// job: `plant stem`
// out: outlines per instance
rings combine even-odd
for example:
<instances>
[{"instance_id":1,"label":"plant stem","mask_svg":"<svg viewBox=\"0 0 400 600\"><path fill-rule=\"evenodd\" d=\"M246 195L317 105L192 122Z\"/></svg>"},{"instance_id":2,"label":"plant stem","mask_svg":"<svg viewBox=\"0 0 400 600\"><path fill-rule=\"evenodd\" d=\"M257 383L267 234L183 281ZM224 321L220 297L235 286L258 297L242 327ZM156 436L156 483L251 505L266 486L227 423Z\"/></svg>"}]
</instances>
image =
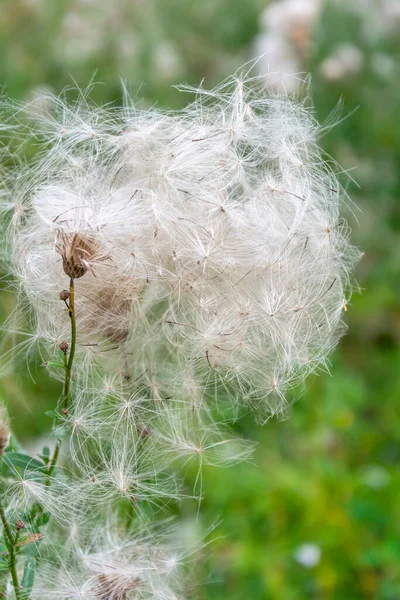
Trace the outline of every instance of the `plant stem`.
<instances>
[{"instance_id":1,"label":"plant stem","mask_svg":"<svg viewBox=\"0 0 400 600\"><path fill-rule=\"evenodd\" d=\"M76 342L76 327L75 304L74 302L75 298L74 281L71 277L70 283L69 294L70 292L69 301L69 314L71 321L71 343L68 361L67 364L65 377L63 397L64 399L63 409L66 410L68 409L70 398L70 390L71 372L75 354Z\"/></svg>"},{"instance_id":2,"label":"plant stem","mask_svg":"<svg viewBox=\"0 0 400 600\"><path fill-rule=\"evenodd\" d=\"M13 535L10 526L8 522L3 508L0 503L0 518L2 522L4 529L5 536L7 539L7 544L9 552L10 558L9 565L9 569L11 576L15 594L16 600L21 600L21 590L18 579L16 561L16 555L15 551L16 539Z\"/></svg>"},{"instance_id":3,"label":"plant stem","mask_svg":"<svg viewBox=\"0 0 400 600\"><path fill-rule=\"evenodd\" d=\"M62 409L63 413L67 413L70 401L70 388L72 368L75 354L76 344L76 327L75 302L75 296L74 279L70 278L69 295L69 315L71 323L71 344L70 344L68 360L65 365L65 374L62 399ZM48 477L46 485L50 485L51 478L57 463L60 452L62 441L61 437L57 441L52 459L48 471Z\"/></svg>"},{"instance_id":4,"label":"plant stem","mask_svg":"<svg viewBox=\"0 0 400 600\"><path fill-rule=\"evenodd\" d=\"M14 537L12 533L11 528L6 518L6 516L3 508L1 504L0 505L0 518L2 522L7 539L10 546L14 546Z\"/></svg>"},{"instance_id":5,"label":"plant stem","mask_svg":"<svg viewBox=\"0 0 400 600\"><path fill-rule=\"evenodd\" d=\"M62 397L62 413L67 415L70 402L70 395L71 377L76 345L76 326L75 303L75 296L74 279L71 277L69 289L69 302L68 307L71 326L71 342L69 348L68 360L65 351L64 358L65 373ZM9 554L9 567L16 600L22 600L22 593L18 579L16 559L16 545L18 541L18 533L14 536L1 503L0 505L0 519L3 525L6 544ZM46 486L51 486L51 479L58 461L62 443L62 439L58 438L54 451L47 473ZM43 508L40 506L39 513L43 512ZM0 591L0 597L2 596Z\"/></svg>"}]
</instances>

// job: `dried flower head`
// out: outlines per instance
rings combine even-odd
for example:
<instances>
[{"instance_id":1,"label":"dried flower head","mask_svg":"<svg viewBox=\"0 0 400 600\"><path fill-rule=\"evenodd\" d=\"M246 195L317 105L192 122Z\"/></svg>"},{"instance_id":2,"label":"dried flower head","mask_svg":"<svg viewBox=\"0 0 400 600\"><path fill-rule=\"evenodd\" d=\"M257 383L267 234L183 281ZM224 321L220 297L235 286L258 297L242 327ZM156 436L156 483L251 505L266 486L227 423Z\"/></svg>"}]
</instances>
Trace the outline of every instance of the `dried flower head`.
<instances>
[{"instance_id":1,"label":"dried flower head","mask_svg":"<svg viewBox=\"0 0 400 600\"><path fill-rule=\"evenodd\" d=\"M67 233L61 231L57 232L56 246L56 251L61 255L65 274L72 279L76 279L82 277L88 270L92 270L93 266L98 262L106 260L109 256L100 252L95 240L88 236L83 237L76 233Z\"/></svg>"}]
</instances>

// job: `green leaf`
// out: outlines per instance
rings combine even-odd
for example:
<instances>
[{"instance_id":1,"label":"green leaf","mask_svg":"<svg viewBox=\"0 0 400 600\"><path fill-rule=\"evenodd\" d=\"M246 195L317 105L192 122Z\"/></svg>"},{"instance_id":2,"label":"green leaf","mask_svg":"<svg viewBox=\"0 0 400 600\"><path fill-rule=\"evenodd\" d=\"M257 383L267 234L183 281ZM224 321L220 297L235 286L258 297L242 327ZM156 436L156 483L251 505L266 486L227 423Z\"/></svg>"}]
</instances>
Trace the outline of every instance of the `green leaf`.
<instances>
[{"instance_id":1,"label":"green leaf","mask_svg":"<svg viewBox=\"0 0 400 600\"><path fill-rule=\"evenodd\" d=\"M65 369L65 364L57 361L47 361L44 363L42 363L42 366L54 368Z\"/></svg>"},{"instance_id":2,"label":"green leaf","mask_svg":"<svg viewBox=\"0 0 400 600\"><path fill-rule=\"evenodd\" d=\"M23 448L19 442L18 441L14 433L11 433L9 444L5 451L8 452L14 451L23 453Z\"/></svg>"},{"instance_id":3,"label":"green leaf","mask_svg":"<svg viewBox=\"0 0 400 600\"><path fill-rule=\"evenodd\" d=\"M47 524L50 518L49 514L45 512L41 513L39 513L35 518L35 526L38 527L42 526Z\"/></svg>"},{"instance_id":4,"label":"green leaf","mask_svg":"<svg viewBox=\"0 0 400 600\"><path fill-rule=\"evenodd\" d=\"M29 471L36 470L40 470L44 468L44 464L40 461L28 455L20 453L14 452L10 452L1 457L8 463L10 463L15 467L21 469L28 469Z\"/></svg>"},{"instance_id":5,"label":"green leaf","mask_svg":"<svg viewBox=\"0 0 400 600\"><path fill-rule=\"evenodd\" d=\"M22 552L25 556L34 557L38 556L40 553L39 547L40 543L43 538L43 534L37 533L33 533L20 541L17 545L17 551Z\"/></svg>"},{"instance_id":6,"label":"green leaf","mask_svg":"<svg viewBox=\"0 0 400 600\"><path fill-rule=\"evenodd\" d=\"M50 451L49 447L45 446L44 448L43 446L41 458L46 466L47 465L48 465L50 458Z\"/></svg>"},{"instance_id":7,"label":"green leaf","mask_svg":"<svg viewBox=\"0 0 400 600\"><path fill-rule=\"evenodd\" d=\"M30 558L34 558L38 557L40 553L39 550L39 546L36 544L28 544L24 546L23 546L21 550L22 555Z\"/></svg>"},{"instance_id":8,"label":"green leaf","mask_svg":"<svg viewBox=\"0 0 400 600\"><path fill-rule=\"evenodd\" d=\"M1 542L0 543L0 570L8 569L9 567L9 555L8 550L5 544Z\"/></svg>"},{"instance_id":9,"label":"green leaf","mask_svg":"<svg viewBox=\"0 0 400 600\"><path fill-rule=\"evenodd\" d=\"M26 561L25 565L22 579L21 584L21 598L24 600L28 600L33 586L35 573L35 560L33 557L29 557Z\"/></svg>"},{"instance_id":10,"label":"green leaf","mask_svg":"<svg viewBox=\"0 0 400 600\"><path fill-rule=\"evenodd\" d=\"M40 552L39 544L37 543L30 543L32 544L27 544L21 547L21 552L24 556L34 558L38 556L39 556Z\"/></svg>"},{"instance_id":11,"label":"green leaf","mask_svg":"<svg viewBox=\"0 0 400 600\"><path fill-rule=\"evenodd\" d=\"M45 467L44 463L28 455L11 451L0 456L0 475L3 477L9 477L32 476L37 476L41 477L44 475Z\"/></svg>"},{"instance_id":12,"label":"green leaf","mask_svg":"<svg viewBox=\"0 0 400 600\"><path fill-rule=\"evenodd\" d=\"M61 416L57 411L51 410L45 412L45 415L53 419L60 419L61 417Z\"/></svg>"},{"instance_id":13,"label":"green leaf","mask_svg":"<svg viewBox=\"0 0 400 600\"><path fill-rule=\"evenodd\" d=\"M41 512L42 509L40 503L39 504L38 502L33 504L29 511L25 513L21 516L21 520L30 522L34 517L35 519L36 514Z\"/></svg>"}]
</instances>

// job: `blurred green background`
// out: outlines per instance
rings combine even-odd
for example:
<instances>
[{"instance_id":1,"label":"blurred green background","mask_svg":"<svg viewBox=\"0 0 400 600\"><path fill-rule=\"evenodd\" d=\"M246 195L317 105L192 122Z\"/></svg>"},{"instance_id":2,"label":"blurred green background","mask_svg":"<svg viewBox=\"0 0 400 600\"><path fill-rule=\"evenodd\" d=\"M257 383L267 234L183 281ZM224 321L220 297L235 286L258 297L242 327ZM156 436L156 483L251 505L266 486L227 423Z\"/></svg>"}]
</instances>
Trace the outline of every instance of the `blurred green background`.
<instances>
[{"instance_id":1,"label":"blurred green background","mask_svg":"<svg viewBox=\"0 0 400 600\"><path fill-rule=\"evenodd\" d=\"M218 538L193 565L192 596L205 600L346 600L369 599L396 600L400 598L400 366L399 355L400 329L400 0L356 0L352 1L284 0L272 3L256 0L0 0L0 83L11 96L26 100L43 87L57 93L69 85L87 86L92 77L98 82L91 95L97 103L121 100L121 77L143 101L178 108L187 100L171 84L182 82L216 84L253 56L268 52L255 69L289 69L312 74L311 85L298 85L292 77L281 82L290 92L312 95L317 118L324 123L341 101L342 105L334 120L343 122L325 133L320 144L352 177L343 174L342 182L359 208L346 215L353 227L353 241L366 252L356 274L362 293L354 295L345 317L350 329L332 358L331 375L325 374L308 381L306 394L293 406L291 418L283 422L272 420L261 428L248 416L234 426L241 434L258 442L253 464L244 464L225 470L205 468L201 523L205 529L217 523L211 537ZM31 366L35 384L22 368L0 381L1 393L9 404L16 433L26 441L45 435L52 423L42 413L53 407L59 388L35 365ZM3 318L13 307L13 296L5 291L0 296Z\"/></svg>"}]
</instances>

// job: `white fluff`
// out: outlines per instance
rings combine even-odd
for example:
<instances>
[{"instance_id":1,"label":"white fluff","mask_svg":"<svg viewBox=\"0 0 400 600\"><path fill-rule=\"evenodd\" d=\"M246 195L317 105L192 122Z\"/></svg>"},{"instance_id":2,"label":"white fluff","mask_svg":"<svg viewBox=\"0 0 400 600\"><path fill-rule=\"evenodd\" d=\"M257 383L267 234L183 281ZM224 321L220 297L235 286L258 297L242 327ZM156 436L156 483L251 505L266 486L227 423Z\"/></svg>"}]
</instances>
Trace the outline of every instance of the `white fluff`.
<instances>
[{"instance_id":1,"label":"white fluff","mask_svg":"<svg viewBox=\"0 0 400 600\"><path fill-rule=\"evenodd\" d=\"M68 338L69 317L58 293L69 284L59 256L60 241L76 235L85 247L88 272L76 281L76 307L78 326L77 386L87 387L89 375L105 369L128 380L157 400L168 397L201 406L209 396L229 397L233 404L250 403L267 415L284 411L287 391L303 381L308 374L326 366L327 356L343 331L342 311L348 301L351 270L360 253L348 243L348 228L338 214L343 191L317 146L318 126L309 110L281 95L266 93L264 80L232 77L215 90L180 88L197 94L197 99L181 112L138 109L126 95L124 108L89 106L84 95L73 105L50 95L54 111L44 113L32 106L35 119L33 135L42 140L40 157L19 180L13 200L19 215L10 230L14 272L34 312L36 336L47 344Z\"/></svg>"}]
</instances>

